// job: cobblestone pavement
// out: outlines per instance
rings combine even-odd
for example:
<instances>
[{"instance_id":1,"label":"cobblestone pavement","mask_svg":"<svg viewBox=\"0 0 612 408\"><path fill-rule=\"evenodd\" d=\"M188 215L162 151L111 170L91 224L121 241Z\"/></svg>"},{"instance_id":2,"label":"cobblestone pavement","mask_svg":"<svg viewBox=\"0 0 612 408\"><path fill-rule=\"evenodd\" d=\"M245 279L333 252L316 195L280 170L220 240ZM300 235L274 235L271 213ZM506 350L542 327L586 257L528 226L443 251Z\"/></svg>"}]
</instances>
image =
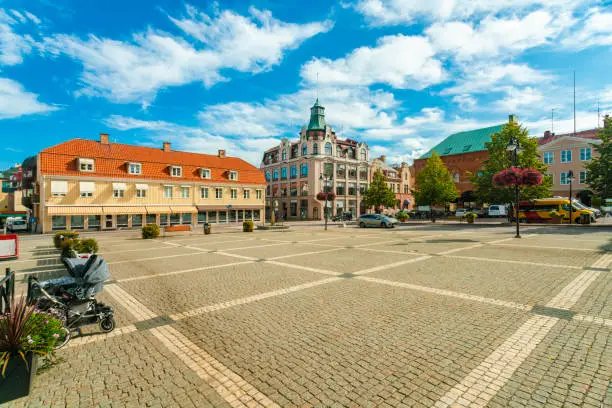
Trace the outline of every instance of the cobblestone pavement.
<instances>
[{"instance_id":1,"label":"cobblestone pavement","mask_svg":"<svg viewBox=\"0 0 612 408\"><path fill-rule=\"evenodd\" d=\"M131 232L95 234L113 277L99 298L116 309L117 330L101 335L96 326L89 326L57 352L58 363L38 373L31 396L8 405L18 407L87 407L91 406L204 407L594 407L612 406L612 294L610 230L526 226L519 241L509 227L423 224L387 230L332 227L326 232L321 227L293 225L289 231L211 234L177 234L146 242ZM48 278L65 274L47 235L22 239L22 258L5 264L17 270L20 290L30 275Z\"/></svg>"}]
</instances>

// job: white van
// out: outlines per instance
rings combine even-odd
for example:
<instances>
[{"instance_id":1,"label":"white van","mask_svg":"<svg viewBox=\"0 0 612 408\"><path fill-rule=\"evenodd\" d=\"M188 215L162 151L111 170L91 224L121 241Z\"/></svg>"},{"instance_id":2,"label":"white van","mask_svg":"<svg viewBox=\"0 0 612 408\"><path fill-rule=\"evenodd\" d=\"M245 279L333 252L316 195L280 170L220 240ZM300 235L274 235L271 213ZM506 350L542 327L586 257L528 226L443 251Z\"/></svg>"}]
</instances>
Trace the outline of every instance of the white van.
<instances>
[{"instance_id":1,"label":"white van","mask_svg":"<svg viewBox=\"0 0 612 408\"><path fill-rule=\"evenodd\" d=\"M27 222L23 218L17 217L11 217L7 218L6 223L7 231L11 232L22 231L27 231Z\"/></svg>"},{"instance_id":2,"label":"white van","mask_svg":"<svg viewBox=\"0 0 612 408\"><path fill-rule=\"evenodd\" d=\"M506 217L507 215L507 209L505 205L490 205L488 208L488 216L491 217Z\"/></svg>"}]
</instances>

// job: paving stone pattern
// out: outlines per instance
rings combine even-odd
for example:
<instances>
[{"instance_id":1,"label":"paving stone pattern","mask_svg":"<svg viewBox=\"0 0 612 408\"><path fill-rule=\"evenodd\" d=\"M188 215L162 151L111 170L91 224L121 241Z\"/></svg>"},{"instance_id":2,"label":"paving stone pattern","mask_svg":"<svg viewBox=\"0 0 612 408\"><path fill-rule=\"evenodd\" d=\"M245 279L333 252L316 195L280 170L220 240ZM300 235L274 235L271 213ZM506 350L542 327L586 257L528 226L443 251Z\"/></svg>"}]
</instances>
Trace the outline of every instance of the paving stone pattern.
<instances>
[{"instance_id":1,"label":"paving stone pattern","mask_svg":"<svg viewBox=\"0 0 612 408\"><path fill-rule=\"evenodd\" d=\"M522 240L515 240L510 228L437 225L419 225L393 229L323 228L306 224L281 232L180 234L143 242L136 232L97 233L103 257L107 259L114 280L99 298L116 309L117 330L101 335L96 326L88 326L57 354L58 363L37 375L32 395L8 405L20 407L276 407L443 407L447 406L534 407L612 407L612 332L612 292L610 234L595 228L581 230L525 226ZM10 264L19 274L19 290L24 288L27 276L53 277L65 274L48 236L24 238L21 243L22 259Z\"/></svg>"}]
</instances>

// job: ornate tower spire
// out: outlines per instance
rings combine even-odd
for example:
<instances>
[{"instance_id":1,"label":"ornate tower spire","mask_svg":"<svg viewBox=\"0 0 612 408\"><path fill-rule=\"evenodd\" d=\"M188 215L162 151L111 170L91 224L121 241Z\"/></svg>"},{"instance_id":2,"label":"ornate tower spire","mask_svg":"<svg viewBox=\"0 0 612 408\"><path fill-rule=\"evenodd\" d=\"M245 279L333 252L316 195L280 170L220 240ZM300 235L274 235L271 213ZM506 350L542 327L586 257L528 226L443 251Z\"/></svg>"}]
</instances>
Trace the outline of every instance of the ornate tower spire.
<instances>
[{"instance_id":1,"label":"ornate tower spire","mask_svg":"<svg viewBox=\"0 0 612 408\"><path fill-rule=\"evenodd\" d=\"M310 121L308 126L308 130L324 130L326 125L325 122L325 116L324 112L325 108L319 104L318 98L317 98L314 105L311 108L311 112Z\"/></svg>"}]
</instances>

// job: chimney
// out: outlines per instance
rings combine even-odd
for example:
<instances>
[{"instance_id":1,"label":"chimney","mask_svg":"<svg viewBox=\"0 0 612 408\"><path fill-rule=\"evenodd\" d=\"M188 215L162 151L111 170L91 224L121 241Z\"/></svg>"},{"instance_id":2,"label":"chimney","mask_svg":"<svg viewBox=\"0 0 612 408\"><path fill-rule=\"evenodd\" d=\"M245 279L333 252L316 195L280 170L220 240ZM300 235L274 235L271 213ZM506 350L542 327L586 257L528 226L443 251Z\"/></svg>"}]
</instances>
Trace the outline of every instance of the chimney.
<instances>
[{"instance_id":1,"label":"chimney","mask_svg":"<svg viewBox=\"0 0 612 408\"><path fill-rule=\"evenodd\" d=\"M163 142L163 151L166 152L170 152L171 150L171 143L169 142Z\"/></svg>"},{"instance_id":2,"label":"chimney","mask_svg":"<svg viewBox=\"0 0 612 408\"><path fill-rule=\"evenodd\" d=\"M513 114L509 115L509 122L512 123L518 123L518 119L517 115Z\"/></svg>"},{"instance_id":3,"label":"chimney","mask_svg":"<svg viewBox=\"0 0 612 408\"><path fill-rule=\"evenodd\" d=\"M386 163L386 157L385 155L381 155L380 158L380 160L384 163Z\"/></svg>"},{"instance_id":4,"label":"chimney","mask_svg":"<svg viewBox=\"0 0 612 408\"><path fill-rule=\"evenodd\" d=\"M225 150L218 150L218 157L221 158L225 158L226 154Z\"/></svg>"},{"instance_id":5,"label":"chimney","mask_svg":"<svg viewBox=\"0 0 612 408\"><path fill-rule=\"evenodd\" d=\"M109 135L104 133L100 133L100 143L104 145L108 145L109 143Z\"/></svg>"},{"instance_id":6,"label":"chimney","mask_svg":"<svg viewBox=\"0 0 612 408\"><path fill-rule=\"evenodd\" d=\"M544 132L544 138L547 138L551 136L551 132L548 130Z\"/></svg>"}]
</instances>

